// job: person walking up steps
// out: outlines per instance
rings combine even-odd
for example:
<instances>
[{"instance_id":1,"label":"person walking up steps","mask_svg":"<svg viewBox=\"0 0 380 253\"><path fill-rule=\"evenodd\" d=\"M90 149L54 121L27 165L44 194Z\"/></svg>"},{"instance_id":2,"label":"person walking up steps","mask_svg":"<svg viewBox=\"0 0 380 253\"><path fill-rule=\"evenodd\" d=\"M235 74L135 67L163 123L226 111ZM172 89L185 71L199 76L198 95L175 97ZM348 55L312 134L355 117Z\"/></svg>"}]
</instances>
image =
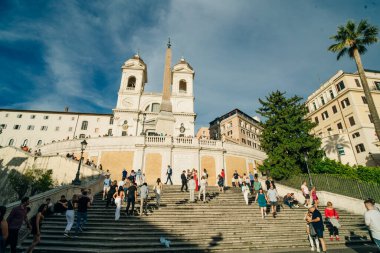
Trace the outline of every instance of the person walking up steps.
<instances>
[{"instance_id":1,"label":"person walking up steps","mask_svg":"<svg viewBox=\"0 0 380 253\"><path fill-rule=\"evenodd\" d=\"M67 202L67 207L66 216L67 224L64 232L64 236L66 237L70 237L69 233L74 223L75 213L75 211L73 211L77 208L78 198L78 197L75 193L72 197L72 199Z\"/></svg>"},{"instance_id":2,"label":"person walking up steps","mask_svg":"<svg viewBox=\"0 0 380 253\"><path fill-rule=\"evenodd\" d=\"M127 196L127 203L126 212L127 216L129 215L133 215L134 211L135 202L137 198L137 188L135 184L133 182L129 188L128 187ZM131 205L131 211L129 214L129 209Z\"/></svg>"},{"instance_id":3,"label":"person walking up steps","mask_svg":"<svg viewBox=\"0 0 380 253\"><path fill-rule=\"evenodd\" d=\"M119 220L120 216L120 211L122 203L122 201L124 198L124 193L123 186L120 186L118 189L118 191L114 193L113 197L115 201L116 208L115 213L115 220Z\"/></svg>"},{"instance_id":4,"label":"person walking up steps","mask_svg":"<svg viewBox=\"0 0 380 253\"><path fill-rule=\"evenodd\" d=\"M167 179L165 183L165 184L169 183L167 182L170 181L170 184L173 185L171 178L172 174L172 169L170 165L168 165L167 172L166 171Z\"/></svg>"},{"instance_id":5,"label":"person walking up steps","mask_svg":"<svg viewBox=\"0 0 380 253\"><path fill-rule=\"evenodd\" d=\"M194 194L196 186L195 180L194 180L193 176L191 176L189 182L188 181L189 185L188 189L189 187L190 196L189 200L190 202L194 202L195 200Z\"/></svg>"},{"instance_id":6,"label":"person walking up steps","mask_svg":"<svg viewBox=\"0 0 380 253\"><path fill-rule=\"evenodd\" d=\"M38 209L37 214L34 215L31 219L31 223L32 229L31 233L34 237L33 236L33 241L29 248L28 248L26 252L29 253L33 252L34 249L36 245L40 242L41 238L40 239L42 220L43 222L44 216L45 211L46 213L47 207L45 204L42 204Z\"/></svg>"},{"instance_id":7,"label":"person walking up steps","mask_svg":"<svg viewBox=\"0 0 380 253\"><path fill-rule=\"evenodd\" d=\"M148 188L147 183L143 183L143 184L140 188L140 216L142 216L143 212L147 215L148 215L147 207L147 203L149 191Z\"/></svg>"},{"instance_id":8,"label":"person walking up steps","mask_svg":"<svg viewBox=\"0 0 380 253\"><path fill-rule=\"evenodd\" d=\"M156 182L156 186L155 184L153 191L154 190L156 197L156 205L158 209L160 206L160 201L163 188L163 186L161 182L161 180L159 177Z\"/></svg>"},{"instance_id":9,"label":"person walking up steps","mask_svg":"<svg viewBox=\"0 0 380 253\"><path fill-rule=\"evenodd\" d=\"M266 208L268 200L262 188L260 188L257 193L255 198L255 202L258 202L259 207L261 212L262 218L263 220L266 215Z\"/></svg>"},{"instance_id":10,"label":"person walking up steps","mask_svg":"<svg viewBox=\"0 0 380 253\"><path fill-rule=\"evenodd\" d=\"M181 175L181 180L182 184L181 188L181 192L183 192L184 187L187 192L188 190L187 181L186 172L184 169L183 172Z\"/></svg>"},{"instance_id":11,"label":"person walking up steps","mask_svg":"<svg viewBox=\"0 0 380 253\"><path fill-rule=\"evenodd\" d=\"M88 208L92 205L90 204L90 200L87 196L87 191L83 191L82 194L82 195L78 200L77 220L76 227L76 236L78 236L79 232L82 232L84 228L85 224L85 221L87 221L87 214Z\"/></svg>"},{"instance_id":12,"label":"person walking up steps","mask_svg":"<svg viewBox=\"0 0 380 253\"><path fill-rule=\"evenodd\" d=\"M206 193L207 181L205 177L203 176L202 175L200 183L199 198L198 196L199 200L201 200L201 196L203 193L203 201L205 204L206 200Z\"/></svg>"},{"instance_id":13,"label":"person walking up steps","mask_svg":"<svg viewBox=\"0 0 380 253\"><path fill-rule=\"evenodd\" d=\"M8 239L6 245L10 244L11 253L16 253L16 248L18 240L18 237L19 231L24 221L26 223L29 229L31 229L32 228L27 217L27 208L29 204L29 197L25 197L21 200L21 204L17 207L13 208L7 219L8 225L8 233L9 231Z\"/></svg>"}]
</instances>

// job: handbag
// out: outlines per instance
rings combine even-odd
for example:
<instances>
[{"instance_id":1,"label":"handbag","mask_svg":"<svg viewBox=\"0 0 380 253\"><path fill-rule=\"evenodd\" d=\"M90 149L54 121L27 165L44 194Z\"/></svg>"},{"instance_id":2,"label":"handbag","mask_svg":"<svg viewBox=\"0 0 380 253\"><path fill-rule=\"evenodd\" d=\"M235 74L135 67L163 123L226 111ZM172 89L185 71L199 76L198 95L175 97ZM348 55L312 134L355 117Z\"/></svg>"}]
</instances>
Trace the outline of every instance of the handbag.
<instances>
[{"instance_id":1,"label":"handbag","mask_svg":"<svg viewBox=\"0 0 380 253\"><path fill-rule=\"evenodd\" d=\"M329 222L331 223L333 227L340 228L341 226L341 225L337 219L335 218L329 218Z\"/></svg>"},{"instance_id":2,"label":"handbag","mask_svg":"<svg viewBox=\"0 0 380 253\"><path fill-rule=\"evenodd\" d=\"M316 232L313 225L311 224L309 224L309 230L310 236L314 237L315 236L318 234Z\"/></svg>"}]
</instances>

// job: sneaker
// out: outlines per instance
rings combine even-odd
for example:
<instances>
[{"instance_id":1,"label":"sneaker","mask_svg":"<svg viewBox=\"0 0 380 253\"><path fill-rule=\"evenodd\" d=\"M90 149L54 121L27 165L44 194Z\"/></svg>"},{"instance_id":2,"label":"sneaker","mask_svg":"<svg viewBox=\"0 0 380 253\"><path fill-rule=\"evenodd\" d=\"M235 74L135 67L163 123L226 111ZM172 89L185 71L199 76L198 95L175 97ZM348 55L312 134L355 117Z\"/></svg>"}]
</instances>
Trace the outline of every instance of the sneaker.
<instances>
[{"instance_id":1,"label":"sneaker","mask_svg":"<svg viewBox=\"0 0 380 253\"><path fill-rule=\"evenodd\" d=\"M63 235L68 238L72 238L71 237L66 231Z\"/></svg>"},{"instance_id":2,"label":"sneaker","mask_svg":"<svg viewBox=\"0 0 380 253\"><path fill-rule=\"evenodd\" d=\"M311 247L311 251L315 251L315 248L313 247Z\"/></svg>"},{"instance_id":3,"label":"sneaker","mask_svg":"<svg viewBox=\"0 0 380 253\"><path fill-rule=\"evenodd\" d=\"M320 249L317 249L317 252L321 252Z\"/></svg>"}]
</instances>

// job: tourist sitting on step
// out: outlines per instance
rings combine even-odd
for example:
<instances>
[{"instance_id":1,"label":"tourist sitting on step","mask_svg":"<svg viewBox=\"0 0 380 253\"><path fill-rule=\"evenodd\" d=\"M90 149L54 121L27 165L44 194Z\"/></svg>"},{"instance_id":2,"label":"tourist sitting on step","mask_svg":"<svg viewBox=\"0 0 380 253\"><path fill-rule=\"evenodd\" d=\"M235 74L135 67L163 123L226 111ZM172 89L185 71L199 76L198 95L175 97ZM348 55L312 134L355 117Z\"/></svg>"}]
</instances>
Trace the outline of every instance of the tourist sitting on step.
<instances>
[{"instance_id":1,"label":"tourist sitting on step","mask_svg":"<svg viewBox=\"0 0 380 253\"><path fill-rule=\"evenodd\" d=\"M45 201L46 206L47 204L47 209L45 213L45 216L48 216L54 214L54 204L52 203L50 198L46 198Z\"/></svg>"},{"instance_id":2,"label":"tourist sitting on step","mask_svg":"<svg viewBox=\"0 0 380 253\"><path fill-rule=\"evenodd\" d=\"M60 200L57 201L57 203L55 203L54 208L54 213L59 214L64 214L66 212L67 208L67 200L65 196L66 195L62 195L60 199Z\"/></svg>"},{"instance_id":3,"label":"tourist sitting on step","mask_svg":"<svg viewBox=\"0 0 380 253\"><path fill-rule=\"evenodd\" d=\"M294 197L294 193L287 193L283 198L283 203L290 207L291 208L295 208L293 207L297 208L299 207L298 202Z\"/></svg>"}]
</instances>

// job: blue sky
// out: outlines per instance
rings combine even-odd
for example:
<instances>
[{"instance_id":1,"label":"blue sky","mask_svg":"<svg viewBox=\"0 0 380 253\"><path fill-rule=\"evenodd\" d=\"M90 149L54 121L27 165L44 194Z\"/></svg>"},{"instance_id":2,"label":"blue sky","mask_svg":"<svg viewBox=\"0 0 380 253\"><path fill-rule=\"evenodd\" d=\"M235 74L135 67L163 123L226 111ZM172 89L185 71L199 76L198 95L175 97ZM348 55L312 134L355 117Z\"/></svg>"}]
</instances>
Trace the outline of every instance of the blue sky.
<instances>
[{"instance_id":1,"label":"blue sky","mask_svg":"<svg viewBox=\"0 0 380 253\"><path fill-rule=\"evenodd\" d=\"M147 91L160 91L162 87L164 56L167 37L171 36L174 64L183 56L195 69L195 86L197 127L206 125L216 117L237 108L253 116L259 106L258 99L277 89L295 95L306 97L340 69L349 72L355 71L355 63L347 57L337 62L335 55L326 50L332 42L328 38L336 32L337 26L351 19L357 21L364 18L374 25L380 26L380 2L359 0L276 0L264 1L244 0L234 1L218 0L134 1L122 0L102 1L2 0L0 4L0 108L48 110L61 110L68 105L71 111L109 113L115 107L120 80L120 66L138 50L148 66L148 78ZM374 44L362 58L365 68L380 70L380 44Z\"/></svg>"}]
</instances>

